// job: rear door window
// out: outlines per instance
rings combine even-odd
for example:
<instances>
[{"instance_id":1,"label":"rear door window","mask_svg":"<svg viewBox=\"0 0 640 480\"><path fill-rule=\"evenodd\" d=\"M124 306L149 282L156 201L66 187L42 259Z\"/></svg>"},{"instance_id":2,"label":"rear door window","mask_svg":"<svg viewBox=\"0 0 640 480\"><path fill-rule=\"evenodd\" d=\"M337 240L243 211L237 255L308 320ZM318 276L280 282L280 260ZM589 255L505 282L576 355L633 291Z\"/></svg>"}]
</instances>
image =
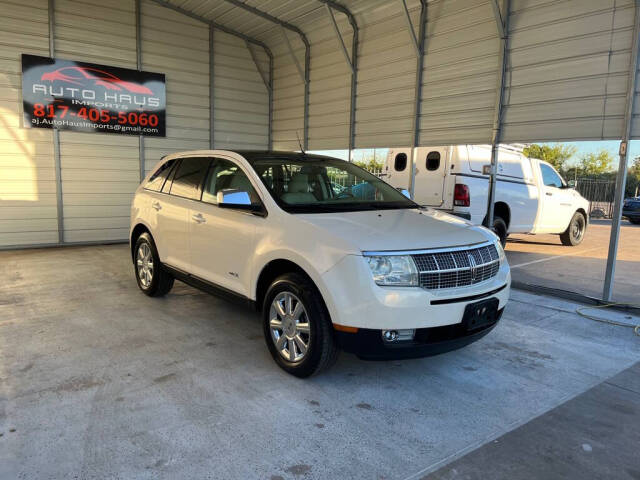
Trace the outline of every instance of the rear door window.
<instances>
[{"instance_id":1,"label":"rear door window","mask_svg":"<svg viewBox=\"0 0 640 480\"><path fill-rule=\"evenodd\" d=\"M207 157L197 157L195 158L186 158L182 159L176 170L170 190L170 194L190 199L200 200L201 187L211 160Z\"/></svg>"}]
</instances>

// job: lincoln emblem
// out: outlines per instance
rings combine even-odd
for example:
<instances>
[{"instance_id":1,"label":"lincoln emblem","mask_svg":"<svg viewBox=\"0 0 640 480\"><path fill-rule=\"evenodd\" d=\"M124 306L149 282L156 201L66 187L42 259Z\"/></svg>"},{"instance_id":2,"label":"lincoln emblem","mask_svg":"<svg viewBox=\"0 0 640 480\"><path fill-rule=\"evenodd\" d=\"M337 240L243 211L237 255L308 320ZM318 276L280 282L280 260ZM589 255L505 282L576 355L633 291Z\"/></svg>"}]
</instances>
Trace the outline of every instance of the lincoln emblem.
<instances>
[{"instance_id":1,"label":"lincoln emblem","mask_svg":"<svg viewBox=\"0 0 640 480\"><path fill-rule=\"evenodd\" d=\"M477 264L472 254L468 252L467 254L468 256L470 267L470 271L471 281L472 283L476 281L478 272Z\"/></svg>"}]
</instances>

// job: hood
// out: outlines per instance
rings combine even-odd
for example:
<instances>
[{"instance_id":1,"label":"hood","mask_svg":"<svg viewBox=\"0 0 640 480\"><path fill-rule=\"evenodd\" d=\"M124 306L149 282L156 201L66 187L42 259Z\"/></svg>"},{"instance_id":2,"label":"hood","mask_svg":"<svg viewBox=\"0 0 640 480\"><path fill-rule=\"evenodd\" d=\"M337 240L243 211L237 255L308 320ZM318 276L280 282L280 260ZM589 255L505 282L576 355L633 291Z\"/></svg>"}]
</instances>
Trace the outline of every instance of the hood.
<instances>
[{"instance_id":1,"label":"hood","mask_svg":"<svg viewBox=\"0 0 640 480\"><path fill-rule=\"evenodd\" d=\"M495 240L495 236L485 228L477 227L458 217L430 209L419 210L415 209L401 210L385 210L315 214L299 214L299 218L354 246L358 251L413 250L461 246Z\"/></svg>"}]
</instances>

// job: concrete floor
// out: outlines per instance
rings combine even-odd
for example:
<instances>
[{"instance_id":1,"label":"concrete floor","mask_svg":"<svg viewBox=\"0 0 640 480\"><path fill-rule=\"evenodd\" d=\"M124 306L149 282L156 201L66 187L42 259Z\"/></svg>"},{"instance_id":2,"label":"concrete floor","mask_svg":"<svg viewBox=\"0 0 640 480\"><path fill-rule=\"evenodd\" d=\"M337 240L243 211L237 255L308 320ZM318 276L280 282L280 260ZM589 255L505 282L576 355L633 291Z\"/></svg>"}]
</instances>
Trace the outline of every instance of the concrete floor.
<instances>
[{"instance_id":1,"label":"concrete floor","mask_svg":"<svg viewBox=\"0 0 640 480\"><path fill-rule=\"evenodd\" d=\"M601 299L603 288L611 227L611 220L592 220L588 228L582 243L576 247L562 246L558 235L510 235L506 247L506 254L512 269L513 281L533 285L540 285L569 291ZM640 225L632 225L626 220L622 220L616 266L613 301L627 303L639 303L638 292L640 285L640 276L637 269L640 264L640 251L637 247L640 236Z\"/></svg>"},{"instance_id":2,"label":"concrete floor","mask_svg":"<svg viewBox=\"0 0 640 480\"><path fill-rule=\"evenodd\" d=\"M0 252L0 479L63 478L172 479L176 478L249 479L337 478L390 479L421 478L576 397L640 361L640 343L630 330L589 321L576 315L574 304L514 290L501 324L487 337L464 349L428 359L370 363L343 354L334 369L321 376L302 381L283 373L273 362L265 347L257 314L179 284L165 299L150 299L137 290L126 245Z\"/></svg>"}]
</instances>

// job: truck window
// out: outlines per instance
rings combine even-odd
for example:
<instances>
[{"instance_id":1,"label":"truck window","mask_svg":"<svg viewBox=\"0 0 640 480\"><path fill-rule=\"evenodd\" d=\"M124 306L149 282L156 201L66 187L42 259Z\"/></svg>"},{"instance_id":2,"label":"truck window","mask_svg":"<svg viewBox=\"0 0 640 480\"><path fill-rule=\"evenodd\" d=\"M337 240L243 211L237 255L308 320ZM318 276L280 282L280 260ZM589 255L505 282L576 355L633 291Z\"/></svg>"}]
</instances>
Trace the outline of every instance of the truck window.
<instances>
[{"instance_id":1,"label":"truck window","mask_svg":"<svg viewBox=\"0 0 640 480\"><path fill-rule=\"evenodd\" d=\"M557 174L553 168L546 164L540 162L540 166L544 185L553 187L562 188L563 184L561 177Z\"/></svg>"},{"instance_id":2,"label":"truck window","mask_svg":"<svg viewBox=\"0 0 640 480\"><path fill-rule=\"evenodd\" d=\"M439 169L440 163L440 153L436 151L433 151L428 153L426 160L426 169L429 171L434 171Z\"/></svg>"},{"instance_id":3,"label":"truck window","mask_svg":"<svg viewBox=\"0 0 640 480\"><path fill-rule=\"evenodd\" d=\"M407 155L404 153L400 153L395 156L394 165L395 172L396 171L403 171L406 169L407 161Z\"/></svg>"}]
</instances>

